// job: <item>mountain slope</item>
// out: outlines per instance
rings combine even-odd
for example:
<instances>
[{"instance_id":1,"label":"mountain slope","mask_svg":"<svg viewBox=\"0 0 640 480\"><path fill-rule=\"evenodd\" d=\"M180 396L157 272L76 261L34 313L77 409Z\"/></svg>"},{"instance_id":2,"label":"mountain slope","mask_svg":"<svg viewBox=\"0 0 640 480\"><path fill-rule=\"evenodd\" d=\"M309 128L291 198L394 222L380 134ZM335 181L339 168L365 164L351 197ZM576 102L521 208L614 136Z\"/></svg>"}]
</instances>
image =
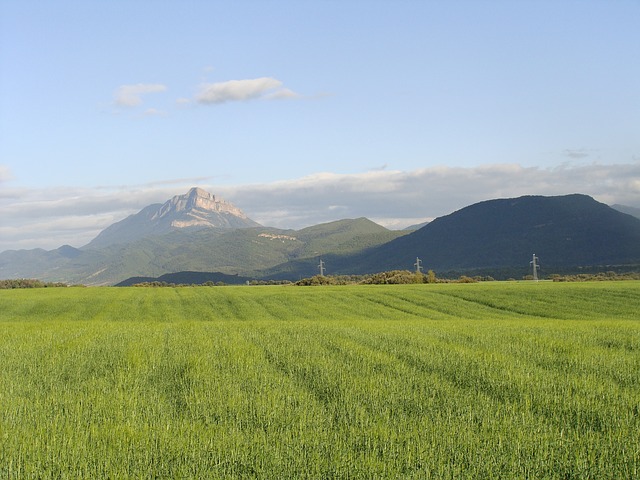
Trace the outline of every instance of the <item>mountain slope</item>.
<instances>
[{"instance_id":1,"label":"mountain slope","mask_svg":"<svg viewBox=\"0 0 640 480\"><path fill-rule=\"evenodd\" d=\"M232 229L228 228L175 229L164 234L147 236L127 243L113 243L101 248L73 249L66 247L49 252L43 250L25 251L12 251L0 253L0 278L30 277L50 281L99 285L118 283L130 277L158 277L165 274L183 271L218 272L233 275L258 276L260 271L297 259L313 257L331 252L352 253L390 241L405 233L390 231L366 219L355 219L327 223L298 231L261 227Z\"/></svg>"},{"instance_id":2,"label":"mountain slope","mask_svg":"<svg viewBox=\"0 0 640 480\"><path fill-rule=\"evenodd\" d=\"M611 205L612 208L626 214L631 215L639 219L640 219L640 208L637 208L629 206L617 204L613 204L615 205Z\"/></svg>"},{"instance_id":3,"label":"mountain slope","mask_svg":"<svg viewBox=\"0 0 640 480\"><path fill-rule=\"evenodd\" d=\"M238 208L227 202L199 188L193 187L186 195L177 195L163 204L153 204L146 207L139 212L115 223L103 231L84 248L102 248L110 245L130 243L145 237L161 235L175 230L188 229L193 230L207 228L243 228L261 226L256 222L250 219Z\"/></svg>"},{"instance_id":4,"label":"mountain slope","mask_svg":"<svg viewBox=\"0 0 640 480\"><path fill-rule=\"evenodd\" d=\"M472 205L446 216L438 218L417 231L359 255L344 260L340 270L356 273L371 272L399 268L411 269L416 257L420 257L425 267L439 270L497 268L521 265L527 266L534 252L546 268L588 265L640 264L640 220L617 211L585 195L575 194L555 197L529 196L510 199L491 200Z\"/></svg>"},{"instance_id":5,"label":"mountain slope","mask_svg":"<svg viewBox=\"0 0 640 480\"><path fill-rule=\"evenodd\" d=\"M364 248L380 245L400 236L403 232L390 231L366 219L355 219L326 223L298 231L261 227L231 230L205 229L193 232L176 231L162 236L149 238L124 246L110 255L115 261L110 269L99 274L104 278L116 278L111 282L120 281L128 276L157 276L167 273L185 271L218 272L253 277L262 276L261 272L275 265L286 263L293 260L313 257L331 252L354 253ZM137 264L134 270L129 266ZM117 276L112 271L117 268Z\"/></svg>"},{"instance_id":6,"label":"mountain slope","mask_svg":"<svg viewBox=\"0 0 640 480\"><path fill-rule=\"evenodd\" d=\"M343 254L355 252L375 245L384 243L408 233L401 231L392 231L366 218L362 217L355 219L345 219L305 228L296 232L296 237L304 243L304 248L298 256L311 257L320 254L328 253Z\"/></svg>"}]
</instances>

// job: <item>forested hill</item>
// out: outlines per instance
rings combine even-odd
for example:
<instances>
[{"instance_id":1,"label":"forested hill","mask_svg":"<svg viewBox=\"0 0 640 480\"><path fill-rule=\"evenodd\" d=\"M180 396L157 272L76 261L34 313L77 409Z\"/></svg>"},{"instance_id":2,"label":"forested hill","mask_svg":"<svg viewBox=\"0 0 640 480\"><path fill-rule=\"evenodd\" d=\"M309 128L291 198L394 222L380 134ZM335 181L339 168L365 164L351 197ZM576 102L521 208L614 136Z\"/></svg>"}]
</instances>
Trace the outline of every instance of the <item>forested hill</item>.
<instances>
[{"instance_id":1,"label":"forested hill","mask_svg":"<svg viewBox=\"0 0 640 480\"><path fill-rule=\"evenodd\" d=\"M493 268L527 265L534 252L546 268L575 266L640 264L640 219L620 212L585 195L573 194L553 197L533 196L485 201L467 207L446 216L438 218L417 231L370 250L363 254L344 259L340 270L359 273L397 268L411 268L417 256L421 258L425 267L439 270Z\"/></svg>"},{"instance_id":2,"label":"forested hill","mask_svg":"<svg viewBox=\"0 0 640 480\"><path fill-rule=\"evenodd\" d=\"M161 235L149 236L127 243L110 245L100 248L75 249L66 245L56 250L10 251L0 253L0 278L38 278L43 280L94 285L118 283L130 277L158 277L164 274L185 271L214 272L230 275L257 277L262 270L297 259L311 258L315 266L317 256L330 253L350 254L385 243L407 233L391 231L365 218L341 220L313 226L297 231L265 227L243 228L181 228ZM227 283L236 283L230 280L220 280Z\"/></svg>"}]
</instances>

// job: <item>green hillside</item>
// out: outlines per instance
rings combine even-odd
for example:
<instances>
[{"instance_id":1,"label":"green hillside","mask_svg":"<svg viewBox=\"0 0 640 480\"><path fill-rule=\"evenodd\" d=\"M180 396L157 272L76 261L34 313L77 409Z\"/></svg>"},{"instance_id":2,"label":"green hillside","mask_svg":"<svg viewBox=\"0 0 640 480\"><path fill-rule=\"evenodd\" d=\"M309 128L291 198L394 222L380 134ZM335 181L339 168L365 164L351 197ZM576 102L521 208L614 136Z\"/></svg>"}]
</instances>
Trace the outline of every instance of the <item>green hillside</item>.
<instances>
[{"instance_id":1,"label":"green hillside","mask_svg":"<svg viewBox=\"0 0 640 480\"><path fill-rule=\"evenodd\" d=\"M27 277L50 281L102 285L118 283L130 277L158 277L164 274L183 271L214 272L252 277L259 276L261 272L276 265L333 252L345 254L352 253L387 242L406 233L391 231L366 219L362 218L353 220L343 220L315 226L298 231L262 227L235 229L223 228L205 228L198 230L178 230L162 235L150 236L130 243L109 245L103 248L74 249L66 247L49 252L43 250L0 253L0 277L8 278Z\"/></svg>"}]
</instances>

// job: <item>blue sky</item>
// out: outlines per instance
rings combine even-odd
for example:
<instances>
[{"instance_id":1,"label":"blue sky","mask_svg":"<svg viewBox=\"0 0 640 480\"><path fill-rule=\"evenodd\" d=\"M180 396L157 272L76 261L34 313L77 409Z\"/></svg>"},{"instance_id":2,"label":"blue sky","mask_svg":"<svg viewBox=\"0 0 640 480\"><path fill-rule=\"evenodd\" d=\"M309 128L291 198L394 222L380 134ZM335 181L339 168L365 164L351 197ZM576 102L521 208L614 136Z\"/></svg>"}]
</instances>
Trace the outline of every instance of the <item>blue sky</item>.
<instances>
[{"instance_id":1,"label":"blue sky","mask_svg":"<svg viewBox=\"0 0 640 480\"><path fill-rule=\"evenodd\" d=\"M266 225L295 228L341 218L366 216L392 228L446 214L483 199L530 194L586 193L604 202L640 206L640 3L636 1L280 1L57 1L10 0L0 3L0 249L82 245L115 220L198 185L235 203L254 219Z\"/></svg>"}]
</instances>

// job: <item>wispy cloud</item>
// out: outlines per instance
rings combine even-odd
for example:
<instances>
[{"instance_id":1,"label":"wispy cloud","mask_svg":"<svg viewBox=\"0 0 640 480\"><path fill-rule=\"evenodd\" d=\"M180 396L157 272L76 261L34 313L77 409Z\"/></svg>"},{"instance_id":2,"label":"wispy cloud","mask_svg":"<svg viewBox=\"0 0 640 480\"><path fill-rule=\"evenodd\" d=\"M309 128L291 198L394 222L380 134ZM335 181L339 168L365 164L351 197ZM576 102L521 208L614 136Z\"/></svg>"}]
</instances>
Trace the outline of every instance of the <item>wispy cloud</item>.
<instances>
[{"instance_id":1,"label":"wispy cloud","mask_svg":"<svg viewBox=\"0 0 640 480\"><path fill-rule=\"evenodd\" d=\"M142 96L147 94L163 92L167 90L166 86L162 84L147 84L140 83L132 85L122 85L114 92L114 100L116 105L124 107L135 107L140 105L143 103Z\"/></svg>"},{"instance_id":2,"label":"wispy cloud","mask_svg":"<svg viewBox=\"0 0 640 480\"><path fill-rule=\"evenodd\" d=\"M270 77L262 77L253 79L232 80L221 82L200 84L197 94L193 98L179 97L175 100L175 107L184 107L194 103L204 105L217 105L229 102L238 102L261 99L266 100L279 100L301 98L302 96L290 89L283 86L283 81ZM150 94L163 92L169 90L165 84L153 84L137 83L139 84L123 85L117 88L113 94L115 106L128 108L139 107L144 103L143 96ZM141 115L148 116L163 116L168 115L166 111L148 107Z\"/></svg>"},{"instance_id":3,"label":"wispy cloud","mask_svg":"<svg viewBox=\"0 0 640 480\"><path fill-rule=\"evenodd\" d=\"M12 175L11 171L9 167L4 165L0 165L0 183L2 183L8 181L12 179Z\"/></svg>"},{"instance_id":4,"label":"wispy cloud","mask_svg":"<svg viewBox=\"0 0 640 480\"><path fill-rule=\"evenodd\" d=\"M280 99L297 97L298 95L289 89L282 87L283 83L279 80L269 77L260 77L262 78L239 80L233 80L216 83L206 83L201 85L199 92L195 98L196 102L207 105L213 105L236 101L245 101L255 99Z\"/></svg>"},{"instance_id":5,"label":"wispy cloud","mask_svg":"<svg viewBox=\"0 0 640 480\"><path fill-rule=\"evenodd\" d=\"M166 112L158 109L153 108L149 108L144 111L144 115L147 116L166 116L167 114Z\"/></svg>"},{"instance_id":6,"label":"wispy cloud","mask_svg":"<svg viewBox=\"0 0 640 480\"><path fill-rule=\"evenodd\" d=\"M590 156L591 151L583 148L579 149L565 149L563 153L564 153L564 155L572 159L582 159Z\"/></svg>"},{"instance_id":7,"label":"wispy cloud","mask_svg":"<svg viewBox=\"0 0 640 480\"><path fill-rule=\"evenodd\" d=\"M282 88L270 93L265 95L264 98L268 100L291 99L299 98L302 96L287 88Z\"/></svg>"},{"instance_id":8,"label":"wispy cloud","mask_svg":"<svg viewBox=\"0 0 640 480\"><path fill-rule=\"evenodd\" d=\"M39 247L51 249L67 243L79 247L89 242L101 230L152 203L162 203L174 195L184 193L192 186L200 186L238 206L251 218L267 226L295 229L344 218L366 217L390 228L401 228L450 213L473 203L494 198L506 198L524 195L561 195L573 193L587 194L606 204L619 204L640 207L640 161L628 164L606 165L595 164L578 166L564 165L554 168L525 167L517 164L486 165L470 168L438 166L411 171L378 170L355 174L319 173L300 178L264 184L242 185L216 185L211 177L190 178L162 181L143 185L89 188L27 189L1 189L0 194L0 250Z\"/></svg>"}]
</instances>

